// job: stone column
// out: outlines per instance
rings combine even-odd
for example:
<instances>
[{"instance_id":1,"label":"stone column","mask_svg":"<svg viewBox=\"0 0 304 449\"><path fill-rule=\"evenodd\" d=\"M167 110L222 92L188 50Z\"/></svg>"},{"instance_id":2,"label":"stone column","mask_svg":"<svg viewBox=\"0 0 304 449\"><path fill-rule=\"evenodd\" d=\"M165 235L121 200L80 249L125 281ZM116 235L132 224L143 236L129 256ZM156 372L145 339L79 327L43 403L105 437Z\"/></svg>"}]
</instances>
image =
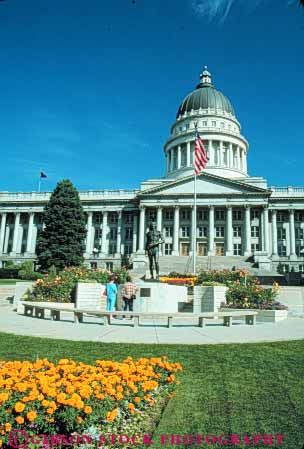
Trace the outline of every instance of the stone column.
<instances>
[{"instance_id":1,"label":"stone column","mask_svg":"<svg viewBox=\"0 0 304 449\"><path fill-rule=\"evenodd\" d=\"M144 254L145 250L145 246L144 248L145 242L145 207L140 207L140 213L139 232L139 248L138 252L141 254Z\"/></svg>"},{"instance_id":2,"label":"stone column","mask_svg":"<svg viewBox=\"0 0 304 449\"><path fill-rule=\"evenodd\" d=\"M245 208L245 243L244 254L245 256L249 256L251 253L251 231L250 212L250 207L248 206L246 207Z\"/></svg>"},{"instance_id":3,"label":"stone column","mask_svg":"<svg viewBox=\"0 0 304 449\"><path fill-rule=\"evenodd\" d=\"M107 242L108 224L108 212L106 211L103 212L102 221L102 236L101 249L101 253L105 255L107 252Z\"/></svg>"},{"instance_id":4,"label":"stone column","mask_svg":"<svg viewBox=\"0 0 304 449\"><path fill-rule=\"evenodd\" d=\"M263 212L264 232L264 250L268 255L269 253L269 230L268 213L268 209L269 208L265 207Z\"/></svg>"},{"instance_id":5,"label":"stone column","mask_svg":"<svg viewBox=\"0 0 304 449\"><path fill-rule=\"evenodd\" d=\"M233 254L233 247L232 238L233 234L232 221L232 208L233 207L229 206L227 208L227 213L226 232L226 251L225 255L228 256L232 256Z\"/></svg>"},{"instance_id":6,"label":"stone column","mask_svg":"<svg viewBox=\"0 0 304 449\"><path fill-rule=\"evenodd\" d=\"M173 239L173 248L172 255L177 256L179 255L179 206L175 206L174 213L174 220Z\"/></svg>"},{"instance_id":7,"label":"stone column","mask_svg":"<svg viewBox=\"0 0 304 449\"><path fill-rule=\"evenodd\" d=\"M170 154L168 150L166 153L166 163L167 173L169 173L170 169L170 161L169 154Z\"/></svg>"},{"instance_id":8,"label":"stone column","mask_svg":"<svg viewBox=\"0 0 304 449\"><path fill-rule=\"evenodd\" d=\"M17 250L18 240L19 231L20 223L20 214L19 212L15 214L14 232L13 238L12 253L15 254L16 254Z\"/></svg>"},{"instance_id":9,"label":"stone column","mask_svg":"<svg viewBox=\"0 0 304 449\"><path fill-rule=\"evenodd\" d=\"M190 162L190 158L191 146L190 141L188 142L187 143L187 166L188 168L191 164Z\"/></svg>"},{"instance_id":10,"label":"stone column","mask_svg":"<svg viewBox=\"0 0 304 449\"><path fill-rule=\"evenodd\" d=\"M237 158L237 169L239 170L241 169L240 158L240 148L238 145L237 148L236 152Z\"/></svg>"},{"instance_id":11,"label":"stone column","mask_svg":"<svg viewBox=\"0 0 304 449\"><path fill-rule=\"evenodd\" d=\"M116 253L117 255L121 255L121 241L122 223L122 210L118 211L117 232L116 247Z\"/></svg>"},{"instance_id":12,"label":"stone column","mask_svg":"<svg viewBox=\"0 0 304 449\"><path fill-rule=\"evenodd\" d=\"M231 169L233 166L233 148L232 143L229 143L228 156L228 165Z\"/></svg>"},{"instance_id":13,"label":"stone column","mask_svg":"<svg viewBox=\"0 0 304 449\"><path fill-rule=\"evenodd\" d=\"M209 211L209 231L208 250L208 254L209 256L213 256L215 252L214 249L214 206L210 206Z\"/></svg>"},{"instance_id":14,"label":"stone column","mask_svg":"<svg viewBox=\"0 0 304 449\"><path fill-rule=\"evenodd\" d=\"M4 239L5 235L6 223L7 213L3 213L1 214L2 218L1 220L0 237L0 253L1 255L4 251Z\"/></svg>"},{"instance_id":15,"label":"stone column","mask_svg":"<svg viewBox=\"0 0 304 449\"><path fill-rule=\"evenodd\" d=\"M173 148L169 150L171 155L170 162L170 171L172 172L174 168L174 148Z\"/></svg>"},{"instance_id":16,"label":"stone column","mask_svg":"<svg viewBox=\"0 0 304 449\"><path fill-rule=\"evenodd\" d=\"M137 249L137 233L138 221L138 217L136 213L134 213L133 218L133 234L132 249L132 253L136 253Z\"/></svg>"},{"instance_id":17,"label":"stone column","mask_svg":"<svg viewBox=\"0 0 304 449\"><path fill-rule=\"evenodd\" d=\"M277 212L276 210L272 210L272 254L273 256L277 256L278 254L277 233Z\"/></svg>"},{"instance_id":18,"label":"stone column","mask_svg":"<svg viewBox=\"0 0 304 449\"><path fill-rule=\"evenodd\" d=\"M219 143L219 166L222 167L223 167L224 164L222 163L224 162L223 157L223 143L221 140Z\"/></svg>"},{"instance_id":19,"label":"stone column","mask_svg":"<svg viewBox=\"0 0 304 449\"><path fill-rule=\"evenodd\" d=\"M209 158L209 162L212 167L214 164L214 154L212 146L212 142L210 139L208 144Z\"/></svg>"},{"instance_id":20,"label":"stone column","mask_svg":"<svg viewBox=\"0 0 304 449\"><path fill-rule=\"evenodd\" d=\"M245 150L243 148L241 152L242 167L242 171L246 173L247 173L246 158Z\"/></svg>"},{"instance_id":21,"label":"stone column","mask_svg":"<svg viewBox=\"0 0 304 449\"><path fill-rule=\"evenodd\" d=\"M177 169L180 169L181 167L181 147L182 146L178 145L177 156Z\"/></svg>"},{"instance_id":22,"label":"stone column","mask_svg":"<svg viewBox=\"0 0 304 449\"><path fill-rule=\"evenodd\" d=\"M162 233L162 207L158 207L157 210L157 230ZM159 245L159 255L162 255L162 245Z\"/></svg>"},{"instance_id":23,"label":"stone column","mask_svg":"<svg viewBox=\"0 0 304 449\"><path fill-rule=\"evenodd\" d=\"M92 235L92 226L93 216L93 212L89 211L91 212L88 212L87 225L87 229L86 248L86 254L89 255L92 253L92 243L91 239Z\"/></svg>"},{"instance_id":24,"label":"stone column","mask_svg":"<svg viewBox=\"0 0 304 449\"><path fill-rule=\"evenodd\" d=\"M289 212L289 226L290 234L289 232L290 238L290 256L294 256L296 255L295 246L295 234L294 215L294 210L291 209Z\"/></svg>"},{"instance_id":25,"label":"stone column","mask_svg":"<svg viewBox=\"0 0 304 449\"><path fill-rule=\"evenodd\" d=\"M29 214L29 218L28 231L27 240L26 253L30 253L29 254L33 253L33 235L34 217L34 212L32 212Z\"/></svg>"}]
</instances>

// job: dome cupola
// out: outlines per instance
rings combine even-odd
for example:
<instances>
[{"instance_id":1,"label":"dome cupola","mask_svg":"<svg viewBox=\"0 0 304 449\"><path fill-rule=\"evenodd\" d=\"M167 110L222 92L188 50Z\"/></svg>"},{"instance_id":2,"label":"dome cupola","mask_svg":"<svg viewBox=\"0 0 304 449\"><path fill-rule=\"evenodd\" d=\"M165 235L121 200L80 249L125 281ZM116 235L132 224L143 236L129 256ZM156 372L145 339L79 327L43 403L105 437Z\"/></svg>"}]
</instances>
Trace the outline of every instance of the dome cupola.
<instances>
[{"instance_id":1,"label":"dome cupola","mask_svg":"<svg viewBox=\"0 0 304 449\"><path fill-rule=\"evenodd\" d=\"M247 177L247 160L248 142L241 134L241 127L238 121L233 107L229 99L213 85L211 74L206 66L200 75L200 81L194 90L187 95L179 106L175 122L171 128L171 134L164 147L166 158L166 177L173 178L190 175L193 171L195 139L195 125L209 154L209 160L205 171L219 176L233 178Z\"/></svg>"}]
</instances>

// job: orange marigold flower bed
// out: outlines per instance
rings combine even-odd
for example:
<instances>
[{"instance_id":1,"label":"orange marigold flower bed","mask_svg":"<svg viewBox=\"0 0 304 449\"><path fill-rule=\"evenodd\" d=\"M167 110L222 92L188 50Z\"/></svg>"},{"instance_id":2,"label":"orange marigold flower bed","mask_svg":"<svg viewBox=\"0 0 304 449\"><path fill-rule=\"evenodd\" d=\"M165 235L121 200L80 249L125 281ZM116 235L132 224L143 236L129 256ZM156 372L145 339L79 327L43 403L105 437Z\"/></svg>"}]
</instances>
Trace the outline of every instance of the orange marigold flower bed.
<instances>
[{"instance_id":1,"label":"orange marigold flower bed","mask_svg":"<svg viewBox=\"0 0 304 449\"><path fill-rule=\"evenodd\" d=\"M96 364L92 365L67 359L62 359L56 364L44 359L33 362L27 361L0 361L0 431L2 435L2 443L7 446L8 434L11 429L21 429L34 428L33 433L58 433L67 434L75 432L81 434L94 425L97 430L100 425L104 430L114 422L122 426L124 422L134 416L142 414L153 408L158 399L169 399L178 381L174 374L183 369L179 363L170 363L166 357L133 359L129 357L121 362L101 360L96 360Z\"/></svg>"}]
</instances>

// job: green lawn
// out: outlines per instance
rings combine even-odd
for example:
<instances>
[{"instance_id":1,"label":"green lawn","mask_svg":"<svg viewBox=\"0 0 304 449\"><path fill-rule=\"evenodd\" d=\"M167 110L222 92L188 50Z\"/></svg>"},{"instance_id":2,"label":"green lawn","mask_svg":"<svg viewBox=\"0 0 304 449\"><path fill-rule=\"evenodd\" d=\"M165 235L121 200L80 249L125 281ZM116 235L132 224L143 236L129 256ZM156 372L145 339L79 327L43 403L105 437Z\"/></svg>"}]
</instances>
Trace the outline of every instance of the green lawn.
<instances>
[{"instance_id":1,"label":"green lawn","mask_svg":"<svg viewBox=\"0 0 304 449\"><path fill-rule=\"evenodd\" d=\"M193 346L163 345L105 344L93 342L76 342L16 336L0 333L0 359L34 359L38 357L47 357L53 361L67 357L89 363L98 358L122 360L128 355L135 357L167 355L171 360L182 363L184 370L180 377L182 382L163 414L154 439L153 449L160 447L167 448L175 446L167 445L161 446L158 442L161 434L232 434L286 434L285 442L282 446L276 445L271 447L287 449L301 449L304 443L304 341L257 344ZM229 445L221 446L227 448L252 447L270 447L259 444L255 445ZM221 447L203 444L199 447ZM186 447L182 445L174 447Z\"/></svg>"},{"instance_id":2,"label":"green lawn","mask_svg":"<svg viewBox=\"0 0 304 449\"><path fill-rule=\"evenodd\" d=\"M26 282L19 279L0 279L0 285L13 285L17 283L15 282Z\"/></svg>"}]
</instances>

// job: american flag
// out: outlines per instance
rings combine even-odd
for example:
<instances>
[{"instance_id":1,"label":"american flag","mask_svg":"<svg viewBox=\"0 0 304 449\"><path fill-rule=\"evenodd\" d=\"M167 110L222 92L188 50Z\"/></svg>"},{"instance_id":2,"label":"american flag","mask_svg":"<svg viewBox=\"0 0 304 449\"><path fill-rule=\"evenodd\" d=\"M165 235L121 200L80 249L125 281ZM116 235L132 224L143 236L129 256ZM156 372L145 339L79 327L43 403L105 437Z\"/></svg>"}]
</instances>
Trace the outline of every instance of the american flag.
<instances>
[{"instance_id":1,"label":"american flag","mask_svg":"<svg viewBox=\"0 0 304 449\"><path fill-rule=\"evenodd\" d=\"M195 163L194 161L195 173L196 175L200 173L206 166L209 159L208 155L204 147L203 141L202 140L197 130L196 129L195 144Z\"/></svg>"}]
</instances>

